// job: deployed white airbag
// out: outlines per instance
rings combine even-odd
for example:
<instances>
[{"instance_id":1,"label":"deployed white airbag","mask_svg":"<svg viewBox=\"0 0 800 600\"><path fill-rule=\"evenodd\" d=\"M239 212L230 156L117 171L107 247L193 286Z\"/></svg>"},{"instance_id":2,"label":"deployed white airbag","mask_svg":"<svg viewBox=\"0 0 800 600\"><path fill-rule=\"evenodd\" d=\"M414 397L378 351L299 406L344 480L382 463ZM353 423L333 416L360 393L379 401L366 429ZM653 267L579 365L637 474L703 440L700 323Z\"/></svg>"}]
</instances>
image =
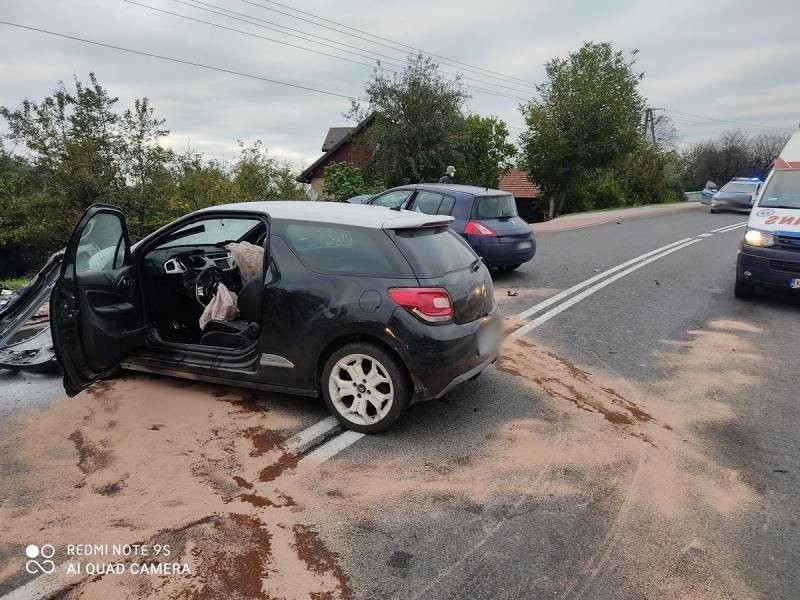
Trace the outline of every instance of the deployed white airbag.
<instances>
[{"instance_id":1,"label":"deployed white airbag","mask_svg":"<svg viewBox=\"0 0 800 600\"><path fill-rule=\"evenodd\" d=\"M215 295L205 308L199 320L200 330L204 330L209 321L214 320L230 321L236 318L239 313L237 306L237 298L236 294L230 291L223 283L219 283Z\"/></svg>"},{"instance_id":2,"label":"deployed white airbag","mask_svg":"<svg viewBox=\"0 0 800 600\"><path fill-rule=\"evenodd\" d=\"M230 251L235 261L238 266L242 282L245 283L252 278L261 275L264 257L264 248L247 242L237 242L226 245L226 249Z\"/></svg>"}]
</instances>

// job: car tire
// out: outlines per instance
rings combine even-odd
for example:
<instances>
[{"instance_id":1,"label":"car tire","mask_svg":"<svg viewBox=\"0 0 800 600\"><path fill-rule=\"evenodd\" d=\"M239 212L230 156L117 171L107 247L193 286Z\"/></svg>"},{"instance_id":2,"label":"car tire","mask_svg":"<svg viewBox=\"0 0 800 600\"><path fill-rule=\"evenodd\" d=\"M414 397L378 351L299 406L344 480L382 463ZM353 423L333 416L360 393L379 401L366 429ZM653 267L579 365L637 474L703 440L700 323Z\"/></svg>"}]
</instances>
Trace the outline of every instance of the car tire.
<instances>
[{"instance_id":1,"label":"car tire","mask_svg":"<svg viewBox=\"0 0 800 600\"><path fill-rule=\"evenodd\" d=\"M327 360L322 373L321 384L324 400L328 409L346 428L363 433L378 433L389 429L403 414L409 405L412 393L412 385L403 364L390 352L375 344L364 342L346 344L333 353ZM381 404L376 404L374 400L378 397Z\"/></svg>"},{"instance_id":2,"label":"car tire","mask_svg":"<svg viewBox=\"0 0 800 600\"><path fill-rule=\"evenodd\" d=\"M503 271L508 272L514 271L515 270L521 266L521 264L514 264L512 265L508 265L504 267L503 266Z\"/></svg>"},{"instance_id":3,"label":"car tire","mask_svg":"<svg viewBox=\"0 0 800 600\"><path fill-rule=\"evenodd\" d=\"M743 281L741 279L737 278L735 283L734 292L735 297L741 299L750 299L754 297L755 293L755 288L754 284Z\"/></svg>"}]
</instances>

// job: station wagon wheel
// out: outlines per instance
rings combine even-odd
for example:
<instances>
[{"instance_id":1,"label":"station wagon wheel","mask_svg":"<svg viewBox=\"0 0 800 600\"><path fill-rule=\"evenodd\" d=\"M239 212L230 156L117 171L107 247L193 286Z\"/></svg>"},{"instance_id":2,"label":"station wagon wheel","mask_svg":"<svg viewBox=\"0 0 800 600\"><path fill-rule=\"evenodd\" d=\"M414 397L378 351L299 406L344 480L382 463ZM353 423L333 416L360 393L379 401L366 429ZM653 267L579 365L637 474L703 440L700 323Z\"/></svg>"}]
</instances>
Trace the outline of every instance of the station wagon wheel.
<instances>
[{"instance_id":1,"label":"station wagon wheel","mask_svg":"<svg viewBox=\"0 0 800 600\"><path fill-rule=\"evenodd\" d=\"M326 403L333 414L348 428L365 433L372 433L385 430L398 419L407 406L410 396L410 386L404 371L395 357L376 345L364 343L348 344L336 352L328 359L323 375L323 392Z\"/></svg>"}]
</instances>

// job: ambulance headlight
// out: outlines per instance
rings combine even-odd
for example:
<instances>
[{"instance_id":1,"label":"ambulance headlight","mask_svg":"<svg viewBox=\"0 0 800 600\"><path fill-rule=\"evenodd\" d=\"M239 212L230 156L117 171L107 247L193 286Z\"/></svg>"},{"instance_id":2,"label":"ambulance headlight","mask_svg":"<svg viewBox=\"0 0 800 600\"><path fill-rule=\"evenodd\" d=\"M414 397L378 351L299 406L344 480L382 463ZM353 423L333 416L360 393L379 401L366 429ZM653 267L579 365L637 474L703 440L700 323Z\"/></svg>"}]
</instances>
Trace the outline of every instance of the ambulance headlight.
<instances>
[{"instance_id":1,"label":"ambulance headlight","mask_svg":"<svg viewBox=\"0 0 800 600\"><path fill-rule=\"evenodd\" d=\"M748 228L745 234L744 241L747 245L759 247L771 247L775 245L774 236L770 233L754 229L750 229Z\"/></svg>"}]
</instances>

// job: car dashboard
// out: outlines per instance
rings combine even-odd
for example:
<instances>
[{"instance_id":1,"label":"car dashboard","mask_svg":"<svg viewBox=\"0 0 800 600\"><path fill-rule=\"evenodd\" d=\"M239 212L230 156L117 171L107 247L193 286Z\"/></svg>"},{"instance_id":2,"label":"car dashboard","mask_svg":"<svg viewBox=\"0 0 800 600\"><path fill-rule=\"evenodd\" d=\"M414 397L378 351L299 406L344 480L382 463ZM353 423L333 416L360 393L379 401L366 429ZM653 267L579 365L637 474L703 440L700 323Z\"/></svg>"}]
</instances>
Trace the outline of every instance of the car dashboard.
<instances>
[{"instance_id":1,"label":"car dashboard","mask_svg":"<svg viewBox=\"0 0 800 600\"><path fill-rule=\"evenodd\" d=\"M235 259L229 250L212 245L201 246L177 246L154 249L147 253L142 263L143 287L146 310L151 321L155 323L162 338L168 341L190 342L200 338L198 320L203 309L196 299L195 285L198 274L207 267L217 267L223 272L222 282L235 294L241 290L241 279Z\"/></svg>"},{"instance_id":2,"label":"car dashboard","mask_svg":"<svg viewBox=\"0 0 800 600\"><path fill-rule=\"evenodd\" d=\"M167 275L174 274L182 274L201 270L209 266L215 266L219 268L224 272L231 271L237 267L234 257L228 250L223 251L214 251L202 254L192 253L182 253L166 260L163 264L163 273Z\"/></svg>"}]
</instances>

